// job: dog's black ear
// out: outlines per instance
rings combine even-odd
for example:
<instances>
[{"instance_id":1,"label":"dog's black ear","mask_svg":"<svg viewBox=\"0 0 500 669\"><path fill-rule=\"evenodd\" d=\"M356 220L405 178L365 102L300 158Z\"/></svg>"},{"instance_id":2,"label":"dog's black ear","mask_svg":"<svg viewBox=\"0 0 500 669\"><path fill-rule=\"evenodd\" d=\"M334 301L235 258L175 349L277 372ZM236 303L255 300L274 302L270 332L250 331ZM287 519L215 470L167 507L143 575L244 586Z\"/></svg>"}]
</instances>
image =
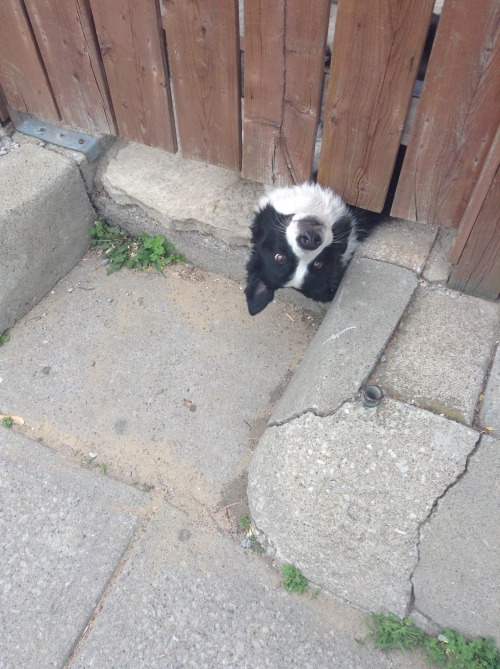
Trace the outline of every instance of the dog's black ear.
<instances>
[{"instance_id":1,"label":"dog's black ear","mask_svg":"<svg viewBox=\"0 0 500 669\"><path fill-rule=\"evenodd\" d=\"M258 278L254 276L249 276L245 292L249 312L251 316L253 316L261 312L274 298L274 290L270 288Z\"/></svg>"}]
</instances>

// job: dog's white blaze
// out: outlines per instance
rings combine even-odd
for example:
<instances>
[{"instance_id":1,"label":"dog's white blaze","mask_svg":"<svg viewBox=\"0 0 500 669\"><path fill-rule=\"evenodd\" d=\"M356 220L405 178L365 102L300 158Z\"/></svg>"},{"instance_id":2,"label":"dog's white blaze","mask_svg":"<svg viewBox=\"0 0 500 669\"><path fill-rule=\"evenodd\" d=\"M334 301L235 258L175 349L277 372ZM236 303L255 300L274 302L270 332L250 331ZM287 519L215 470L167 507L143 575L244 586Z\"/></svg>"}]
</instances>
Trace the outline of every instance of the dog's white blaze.
<instances>
[{"instance_id":1,"label":"dog's white blaze","mask_svg":"<svg viewBox=\"0 0 500 669\"><path fill-rule=\"evenodd\" d=\"M308 259L301 259L292 277L283 287L289 287L299 289L302 287L307 273L309 261Z\"/></svg>"},{"instance_id":2,"label":"dog's white blaze","mask_svg":"<svg viewBox=\"0 0 500 669\"><path fill-rule=\"evenodd\" d=\"M345 251L342 255L340 259L341 262L344 266L348 264L352 258L356 249L360 245L360 241L357 239L356 232L356 227L354 224L348 239L348 243L347 247Z\"/></svg>"}]
</instances>

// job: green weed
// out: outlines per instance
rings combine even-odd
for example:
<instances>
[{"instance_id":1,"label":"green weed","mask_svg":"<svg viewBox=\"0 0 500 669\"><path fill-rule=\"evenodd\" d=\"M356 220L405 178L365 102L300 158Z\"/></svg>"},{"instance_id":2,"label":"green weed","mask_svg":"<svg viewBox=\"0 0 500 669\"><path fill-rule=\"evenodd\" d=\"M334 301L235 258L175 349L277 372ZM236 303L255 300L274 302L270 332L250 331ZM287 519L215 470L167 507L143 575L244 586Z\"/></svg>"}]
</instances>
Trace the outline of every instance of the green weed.
<instances>
[{"instance_id":1,"label":"green weed","mask_svg":"<svg viewBox=\"0 0 500 669\"><path fill-rule=\"evenodd\" d=\"M482 637L478 637L469 641L459 633L447 627L438 637L431 636L416 627L410 617L401 619L393 613L381 614L372 614L370 618L366 623L370 630L368 634L362 641L372 640L376 649L386 651L396 648L403 650L413 650L419 648L425 652L430 663L438 664L448 669L500 669L500 653L494 645L493 640Z\"/></svg>"},{"instance_id":2,"label":"green weed","mask_svg":"<svg viewBox=\"0 0 500 669\"><path fill-rule=\"evenodd\" d=\"M0 347L7 343L10 339L10 336L9 336L5 334L0 334Z\"/></svg>"},{"instance_id":3,"label":"green weed","mask_svg":"<svg viewBox=\"0 0 500 669\"><path fill-rule=\"evenodd\" d=\"M247 533L251 531L251 520L249 516L247 515L243 515L238 518L238 524L239 528Z\"/></svg>"},{"instance_id":4,"label":"green weed","mask_svg":"<svg viewBox=\"0 0 500 669\"><path fill-rule=\"evenodd\" d=\"M14 422L13 418L11 417L4 417L1 419L1 423L3 427L11 428Z\"/></svg>"},{"instance_id":5,"label":"green weed","mask_svg":"<svg viewBox=\"0 0 500 669\"><path fill-rule=\"evenodd\" d=\"M161 274L166 266L172 263L185 262L185 258L180 254L176 253L174 246L161 235L151 237L145 233L141 234L138 238L134 238L117 226L108 226L104 221L98 221L89 230L91 237L91 249L100 249L101 253L110 261L107 271L108 275L124 266L131 269L145 269L153 267Z\"/></svg>"},{"instance_id":6,"label":"green weed","mask_svg":"<svg viewBox=\"0 0 500 669\"><path fill-rule=\"evenodd\" d=\"M284 578L283 582L283 586L286 590L298 593L303 593L308 587L308 579L302 575L298 568L291 564L286 564L282 566L281 571Z\"/></svg>"}]
</instances>

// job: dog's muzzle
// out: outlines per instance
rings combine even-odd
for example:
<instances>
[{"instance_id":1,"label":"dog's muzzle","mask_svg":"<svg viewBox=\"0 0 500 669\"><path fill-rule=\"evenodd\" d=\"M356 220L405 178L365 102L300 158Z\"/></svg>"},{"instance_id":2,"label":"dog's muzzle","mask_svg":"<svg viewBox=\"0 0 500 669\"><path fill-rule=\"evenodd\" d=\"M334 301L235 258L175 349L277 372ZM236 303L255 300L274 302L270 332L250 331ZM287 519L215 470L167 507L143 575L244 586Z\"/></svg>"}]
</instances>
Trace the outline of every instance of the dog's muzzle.
<instances>
[{"instance_id":1,"label":"dog's muzzle","mask_svg":"<svg viewBox=\"0 0 500 669\"><path fill-rule=\"evenodd\" d=\"M319 220L313 217L308 217L298 221L298 231L296 239L298 245L304 250L310 251L311 250L315 250L323 243L322 224Z\"/></svg>"}]
</instances>

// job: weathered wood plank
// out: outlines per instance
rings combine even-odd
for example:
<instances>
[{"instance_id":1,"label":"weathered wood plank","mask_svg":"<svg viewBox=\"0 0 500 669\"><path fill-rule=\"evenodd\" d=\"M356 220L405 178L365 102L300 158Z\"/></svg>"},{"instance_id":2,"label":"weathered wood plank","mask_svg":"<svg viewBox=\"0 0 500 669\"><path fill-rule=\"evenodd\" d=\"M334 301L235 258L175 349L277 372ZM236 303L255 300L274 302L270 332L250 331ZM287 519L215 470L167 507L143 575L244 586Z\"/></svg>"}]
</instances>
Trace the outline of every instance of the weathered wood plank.
<instances>
[{"instance_id":1,"label":"weathered wood plank","mask_svg":"<svg viewBox=\"0 0 500 669\"><path fill-rule=\"evenodd\" d=\"M280 0L270 3L265 0L255 0L244 4L245 27L244 32L245 52L244 89L244 114L243 177L253 180L276 185L286 185L307 180L311 177L317 126L319 120L324 69L325 48L330 7L330 0L319 0L310 6L299 0Z\"/></svg>"},{"instance_id":2,"label":"weathered wood plank","mask_svg":"<svg viewBox=\"0 0 500 669\"><path fill-rule=\"evenodd\" d=\"M448 285L453 288L479 296L495 299L500 293L500 175L499 171L500 159L500 130L498 130L478 181L465 211L449 261L454 265Z\"/></svg>"},{"instance_id":3,"label":"weathered wood plank","mask_svg":"<svg viewBox=\"0 0 500 669\"><path fill-rule=\"evenodd\" d=\"M166 33L168 53L180 147L184 156L229 168L239 170L241 163L240 68L238 18L238 8L236 0L162 0L162 21Z\"/></svg>"},{"instance_id":4,"label":"weathered wood plank","mask_svg":"<svg viewBox=\"0 0 500 669\"><path fill-rule=\"evenodd\" d=\"M433 7L433 0L341 0L338 7L324 125L324 132L318 180L334 189L350 203L374 211L382 211L391 178Z\"/></svg>"},{"instance_id":5,"label":"weathered wood plank","mask_svg":"<svg viewBox=\"0 0 500 669\"><path fill-rule=\"evenodd\" d=\"M477 0L473 5L467 0L445 0L416 116L391 213L395 216L453 227L459 224L482 168L500 121L500 42L499 38L500 6L497 0Z\"/></svg>"},{"instance_id":6,"label":"weathered wood plank","mask_svg":"<svg viewBox=\"0 0 500 669\"><path fill-rule=\"evenodd\" d=\"M155 0L90 0L94 20L119 134L127 139L162 148L171 152L177 151L169 79L163 47L163 38L159 8Z\"/></svg>"},{"instance_id":7,"label":"weathered wood plank","mask_svg":"<svg viewBox=\"0 0 500 669\"><path fill-rule=\"evenodd\" d=\"M54 2L50 0L25 0L26 7L63 121L69 125L93 132L101 132L115 134L116 130L102 64L89 6L87 0L64 0L64 2Z\"/></svg>"},{"instance_id":8,"label":"weathered wood plank","mask_svg":"<svg viewBox=\"0 0 500 669\"><path fill-rule=\"evenodd\" d=\"M42 62L40 58L35 39L21 0L3 0L0 4L0 80L7 103L13 108L47 121L56 121L60 118L48 79Z\"/></svg>"},{"instance_id":9,"label":"weathered wood plank","mask_svg":"<svg viewBox=\"0 0 500 669\"><path fill-rule=\"evenodd\" d=\"M5 98L1 89L0 87L0 123L5 123L10 117L7 107L6 103Z\"/></svg>"}]
</instances>

